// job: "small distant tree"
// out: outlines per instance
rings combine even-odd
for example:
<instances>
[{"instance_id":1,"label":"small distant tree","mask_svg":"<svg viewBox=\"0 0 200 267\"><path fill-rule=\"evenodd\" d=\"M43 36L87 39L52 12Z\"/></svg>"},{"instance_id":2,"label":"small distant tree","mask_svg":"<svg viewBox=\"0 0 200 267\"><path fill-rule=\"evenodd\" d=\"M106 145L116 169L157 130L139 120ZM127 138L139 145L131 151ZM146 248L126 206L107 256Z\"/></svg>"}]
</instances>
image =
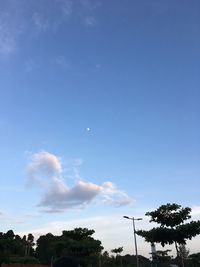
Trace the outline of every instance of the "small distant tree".
<instances>
[{"instance_id":1,"label":"small distant tree","mask_svg":"<svg viewBox=\"0 0 200 267\"><path fill-rule=\"evenodd\" d=\"M111 252L116 254L116 260L118 255L120 259L120 266L122 267L122 259L120 255L123 251L123 247L119 247L119 248L112 249Z\"/></svg>"},{"instance_id":2,"label":"small distant tree","mask_svg":"<svg viewBox=\"0 0 200 267\"><path fill-rule=\"evenodd\" d=\"M171 252L171 250L167 250L161 251L163 250L159 250L155 252L157 253L156 254L157 262L160 264L162 264L162 266L169 266L169 265L171 261L171 256L168 255L169 252Z\"/></svg>"},{"instance_id":3,"label":"small distant tree","mask_svg":"<svg viewBox=\"0 0 200 267\"><path fill-rule=\"evenodd\" d=\"M111 252L117 254L115 255L120 255L123 251L123 247L119 247L119 248L112 249Z\"/></svg>"},{"instance_id":4,"label":"small distant tree","mask_svg":"<svg viewBox=\"0 0 200 267\"><path fill-rule=\"evenodd\" d=\"M27 247L26 252L28 257L29 256L33 254L33 246L35 245L34 242L34 236L30 233L29 232L26 243L26 249Z\"/></svg>"},{"instance_id":5,"label":"small distant tree","mask_svg":"<svg viewBox=\"0 0 200 267\"><path fill-rule=\"evenodd\" d=\"M102 266L107 266L109 264L110 260L109 254L108 251L104 251L101 255L101 262Z\"/></svg>"}]
</instances>

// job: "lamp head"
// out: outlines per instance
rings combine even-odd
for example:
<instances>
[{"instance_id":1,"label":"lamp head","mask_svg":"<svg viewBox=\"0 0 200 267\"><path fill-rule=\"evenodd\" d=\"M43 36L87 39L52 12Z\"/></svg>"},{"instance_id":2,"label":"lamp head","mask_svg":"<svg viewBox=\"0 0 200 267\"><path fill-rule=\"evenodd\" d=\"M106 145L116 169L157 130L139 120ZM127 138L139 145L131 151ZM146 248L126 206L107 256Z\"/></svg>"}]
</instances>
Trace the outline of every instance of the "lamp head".
<instances>
[{"instance_id":1,"label":"lamp head","mask_svg":"<svg viewBox=\"0 0 200 267\"><path fill-rule=\"evenodd\" d=\"M123 218L130 219L128 216L123 216Z\"/></svg>"}]
</instances>

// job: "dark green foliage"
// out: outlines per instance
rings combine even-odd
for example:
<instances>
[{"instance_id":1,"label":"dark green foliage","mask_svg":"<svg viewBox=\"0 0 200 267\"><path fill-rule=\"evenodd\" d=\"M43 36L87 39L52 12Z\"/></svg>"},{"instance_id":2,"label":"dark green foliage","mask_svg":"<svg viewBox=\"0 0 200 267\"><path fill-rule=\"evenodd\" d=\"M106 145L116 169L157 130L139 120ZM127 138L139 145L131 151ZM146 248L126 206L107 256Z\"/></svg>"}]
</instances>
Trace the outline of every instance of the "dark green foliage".
<instances>
[{"instance_id":1,"label":"dark green foliage","mask_svg":"<svg viewBox=\"0 0 200 267\"><path fill-rule=\"evenodd\" d=\"M161 225L161 226L172 227L179 225L185 221L186 220L191 218L190 214L191 210L192 209L188 207L184 208L177 204L173 203L171 204L169 203L165 205L161 205L157 210L151 212L147 212L145 215L151 217L150 222L155 222Z\"/></svg>"},{"instance_id":2,"label":"dark green foliage","mask_svg":"<svg viewBox=\"0 0 200 267\"><path fill-rule=\"evenodd\" d=\"M36 255L39 260L42 264L49 264L51 261L52 256L56 257L55 256L55 242L56 238L53 234L49 233L48 234L40 236L38 240L37 241Z\"/></svg>"},{"instance_id":3,"label":"dark green foliage","mask_svg":"<svg viewBox=\"0 0 200 267\"><path fill-rule=\"evenodd\" d=\"M9 261L9 263L14 263L29 264L38 264L40 263L38 259L34 257L27 256L23 257L15 256L14 257L12 256Z\"/></svg>"},{"instance_id":4,"label":"dark green foliage","mask_svg":"<svg viewBox=\"0 0 200 267\"><path fill-rule=\"evenodd\" d=\"M106 267L111 265L111 259L109 255L108 251L104 251L100 256L100 258L101 266L104 267L105 266Z\"/></svg>"},{"instance_id":5,"label":"dark green foliage","mask_svg":"<svg viewBox=\"0 0 200 267\"><path fill-rule=\"evenodd\" d=\"M200 222L191 221L190 223L183 224L178 226L174 228L160 227L154 228L148 231L145 231L141 230L137 231L137 234L143 237L144 237L147 242L154 242L161 243L162 246L169 244L170 245L176 242L179 244L186 244L187 239L191 240L195 236L200 234Z\"/></svg>"},{"instance_id":6,"label":"dark green foliage","mask_svg":"<svg viewBox=\"0 0 200 267\"><path fill-rule=\"evenodd\" d=\"M86 228L75 228L74 230L68 231L63 231L62 236L55 236L51 233L44 235L40 236L37 242L36 252L33 248L34 246L34 238L32 234L28 234L28 236L23 236L22 239L19 235L15 235L11 229L6 233L0 233L0 263L15 263L15 262L27 264L28 263L34 264L39 262L43 264L50 264L52 260L57 258L61 256L70 255L80 259L83 267L89 264L97 264L101 252L103 248L100 241L93 238L94 230L90 230Z\"/></svg>"},{"instance_id":7,"label":"dark green foliage","mask_svg":"<svg viewBox=\"0 0 200 267\"><path fill-rule=\"evenodd\" d=\"M118 248L113 249L110 251L116 254L119 254L123 252L123 247L120 247Z\"/></svg>"},{"instance_id":8,"label":"dark green foliage","mask_svg":"<svg viewBox=\"0 0 200 267\"><path fill-rule=\"evenodd\" d=\"M136 260L136 256L134 255L125 254L127 255L123 256L122 255L123 266L128 267L126 266L135 267L137 266ZM145 257L144 257L140 255L138 255L139 259L139 263L140 267L148 267L152 266L150 264L150 260Z\"/></svg>"},{"instance_id":9,"label":"dark green foliage","mask_svg":"<svg viewBox=\"0 0 200 267\"><path fill-rule=\"evenodd\" d=\"M129 254L122 256L117 255L116 257L112 256L109 256L108 252L106 250L101 256L101 266L104 267L120 267L122 263L122 266L125 267L137 267L136 258L136 256L134 255L129 255ZM139 256L140 267L151 267L150 260L140 255Z\"/></svg>"},{"instance_id":10,"label":"dark green foliage","mask_svg":"<svg viewBox=\"0 0 200 267\"><path fill-rule=\"evenodd\" d=\"M166 250L162 251L158 250L156 253L156 262L163 266L163 267L165 266L169 266L169 265L171 261L171 256L168 255L168 253L172 250Z\"/></svg>"},{"instance_id":11,"label":"dark green foliage","mask_svg":"<svg viewBox=\"0 0 200 267\"><path fill-rule=\"evenodd\" d=\"M167 244L173 244L174 242L178 244L186 244L186 240L191 239L196 236L200 234L200 221L193 221L184 224L184 221L192 217L190 216L191 208L183 208L179 205L175 204L168 204L160 206L157 210L151 212L147 212L146 215L151 217L150 222L155 222L161 225L148 231L138 230L137 234L145 238L146 241L151 243L155 242L159 243L163 246Z\"/></svg>"},{"instance_id":12,"label":"dark green foliage","mask_svg":"<svg viewBox=\"0 0 200 267\"><path fill-rule=\"evenodd\" d=\"M122 267L122 257L120 255L123 251L123 247L119 247L119 248L112 249L111 252L116 254L116 257L115 261L118 262L116 261L120 262L120 266Z\"/></svg>"},{"instance_id":13,"label":"dark green foliage","mask_svg":"<svg viewBox=\"0 0 200 267\"><path fill-rule=\"evenodd\" d=\"M19 262L19 258L22 257L24 257L26 254L27 247L27 243L25 238L21 238L19 235L15 235L13 231L11 230L10 230L6 233L0 233L0 263ZM34 244L33 241L34 240L32 235L30 233L29 235L29 239L31 242L29 241L29 254L33 254L33 248L32 248Z\"/></svg>"},{"instance_id":14,"label":"dark green foliage","mask_svg":"<svg viewBox=\"0 0 200 267\"><path fill-rule=\"evenodd\" d=\"M196 254L191 254L188 259L189 264L190 262L189 266L195 267L199 267L200 265L200 253L194 253Z\"/></svg>"},{"instance_id":15,"label":"dark green foliage","mask_svg":"<svg viewBox=\"0 0 200 267\"><path fill-rule=\"evenodd\" d=\"M37 240L37 244L36 253L41 263L46 264L50 264L53 256L54 259L63 256L73 256L79 259L83 266L93 262L93 261L97 261L100 253L103 248L100 241L95 239L91 236L94 232L94 230L90 230L86 228L76 228L73 230L67 231L63 231L61 236L55 236L50 233L44 236L42 236Z\"/></svg>"}]
</instances>

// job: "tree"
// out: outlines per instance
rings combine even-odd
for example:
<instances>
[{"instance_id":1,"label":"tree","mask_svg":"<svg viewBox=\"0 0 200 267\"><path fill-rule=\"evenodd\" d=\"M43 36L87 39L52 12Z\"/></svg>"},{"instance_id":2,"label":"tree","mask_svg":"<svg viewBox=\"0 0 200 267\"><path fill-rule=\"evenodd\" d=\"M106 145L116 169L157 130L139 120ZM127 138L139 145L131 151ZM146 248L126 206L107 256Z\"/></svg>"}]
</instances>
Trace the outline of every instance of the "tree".
<instances>
[{"instance_id":1,"label":"tree","mask_svg":"<svg viewBox=\"0 0 200 267\"><path fill-rule=\"evenodd\" d=\"M108 251L104 251L101 256L101 264L102 266L106 266L110 263L110 259Z\"/></svg>"},{"instance_id":2,"label":"tree","mask_svg":"<svg viewBox=\"0 0 200 267\"><path fill-rule=\"evenodd\" d=\"M35 245L34 242L34 236L30 233L28 234L27 243L27 254L28 256L33 254L33 246Z\"/></svg>"},{"instance_id":3,"label":"tree","mask_svg":"<svg viewBox=\"0 0 200 267\"><path fill-rule=\"evenodd\" d=\"M103 248L100 241L96 240L92 237L94 230L90 230L86 228L75 228L74 230L66 231L66 230L61 233L63 234L59 236L55 236L49 233L49 234L42 236L37 240L37 244L36 253L41 263L46 264L50 264L52 257L55 259L61 256L65 256L70 255L80 259L81 265L84 266L94 263L98 262L100 253Z\"/></svg>"},{"instance_id":4,"label":"tree","mask_svg":"<svg viewBox=\"0 0 200 267\"><path fill-rule=\"evenodd\" d=\"M116 258L117 260L117 255L120 259L120 266L122 267L122 259L120 255L123 251L123 247L119 247L119 248L112 249L111 252L116 254Z\"/></svg>"},{"instance_id":5,"label":"tree","mask_svg":"<svg viewBox=\"0 0 200 267\"><path fill-rule=\"evenodd\" d=\"M179 244L178 250L179 256L182 262L183 267L185 262L188 258L189 252L190 251L186 248L185 244L181 244L180 246Z\"/></svg>"},{"instance_id":6,"label":"tree","mask_svg":"<svg viewBox=\"0 0 200 267\"><path fill-rule=\"evenodd\" d=\"M200 253L196 253L189 255L189 257L188 258L192 264L192 267L199 267L200 265Z\"/></svg>"},{"instance_id":7,"label":"tree","mask_svg":"<svg viewBox=\"0 0 200 267\"><path fill-rule=\"evenodd\" d=\"M171 250L167 250L169 249L163 251L161 250L157 250L156 253L156 259L159 264L162 264L163 267L165 266L169 266L171 260L171 256L168 255L169 252L171 252Z\"/></svg>"},{"instance_id":8,"label":"tree","mask_svg":"<svg viewBox=\"0 0 200 267\"><path fill-rule=\"evenodd\" d=\"M34 262L37 260L33 257L26 257L27 255L25 254L27 241L25 235L22 239L19 235L15 235L13 231L11 230L10 230L5 233L0 233L0 265L3 263L10 263L21 262L28 261ZM34 251L32 247L34 245L33 240L33 235L29 233L28 239L29 245L30 243L30 249L32 253Z\"/></svg>"},{"instance_id":9,"label":"tree","mask_svg":"<svg viewBox=\"0 0 200 267\"><path fill-rule=\"evenodd\" d=\"M119 247L119 248L112 249L111 252L116 254L117 255L122 253L123 251L123 247Z\"/></svg>"},{"instance_id":10,"label":"tree","mask_svg":"<svg viewBox=\"0 0 200 267\"><path fill-rule=\"evenodd\" d=\"M185 208L180 205L174 203L168 204L160 206L157 210L148 212L144 215L151 216L150 222L155 222L161 225L159 227L155 227L148 231L142 230L137 231L137 234L145 238L146 241L153 243L153 242L160 243L163 247L167 244L171 244L175 243L176 250L178 255L178 245L185 244L187 239L191 239L196 236L200 234L200 221L191 221L185 224L185 221L191 218L191 208L187 207Z\"/></svg>"},{"instance_id":11,"label":"tree","mask_svg":"<svg viewBox=\"0 0 200 267\"><path fill-rule=\"evenodd\" d=\"M51 262L52 257L54 257L56 256L55 249L55 244L56 238L53 234L49 233L48 234L40 236L37 241L36 254L39 260L42 264L50 264Z\"/></svg>"}]
</instances>

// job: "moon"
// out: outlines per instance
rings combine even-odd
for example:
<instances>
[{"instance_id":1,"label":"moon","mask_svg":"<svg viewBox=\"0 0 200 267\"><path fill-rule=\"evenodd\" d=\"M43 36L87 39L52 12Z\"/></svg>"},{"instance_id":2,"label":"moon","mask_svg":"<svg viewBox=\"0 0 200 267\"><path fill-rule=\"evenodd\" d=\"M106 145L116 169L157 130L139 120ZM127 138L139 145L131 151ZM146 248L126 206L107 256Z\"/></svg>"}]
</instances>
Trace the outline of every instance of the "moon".
<instances>
[{"instance_id":1,"label":"moon","mask_svg":"<svg viewBox=\"0 0 200 267\"><path fill-rule=\"evenodd\" d=\"M89 132L91 129L88 127L85 129Z\"/></svg>"}]
</instances>

